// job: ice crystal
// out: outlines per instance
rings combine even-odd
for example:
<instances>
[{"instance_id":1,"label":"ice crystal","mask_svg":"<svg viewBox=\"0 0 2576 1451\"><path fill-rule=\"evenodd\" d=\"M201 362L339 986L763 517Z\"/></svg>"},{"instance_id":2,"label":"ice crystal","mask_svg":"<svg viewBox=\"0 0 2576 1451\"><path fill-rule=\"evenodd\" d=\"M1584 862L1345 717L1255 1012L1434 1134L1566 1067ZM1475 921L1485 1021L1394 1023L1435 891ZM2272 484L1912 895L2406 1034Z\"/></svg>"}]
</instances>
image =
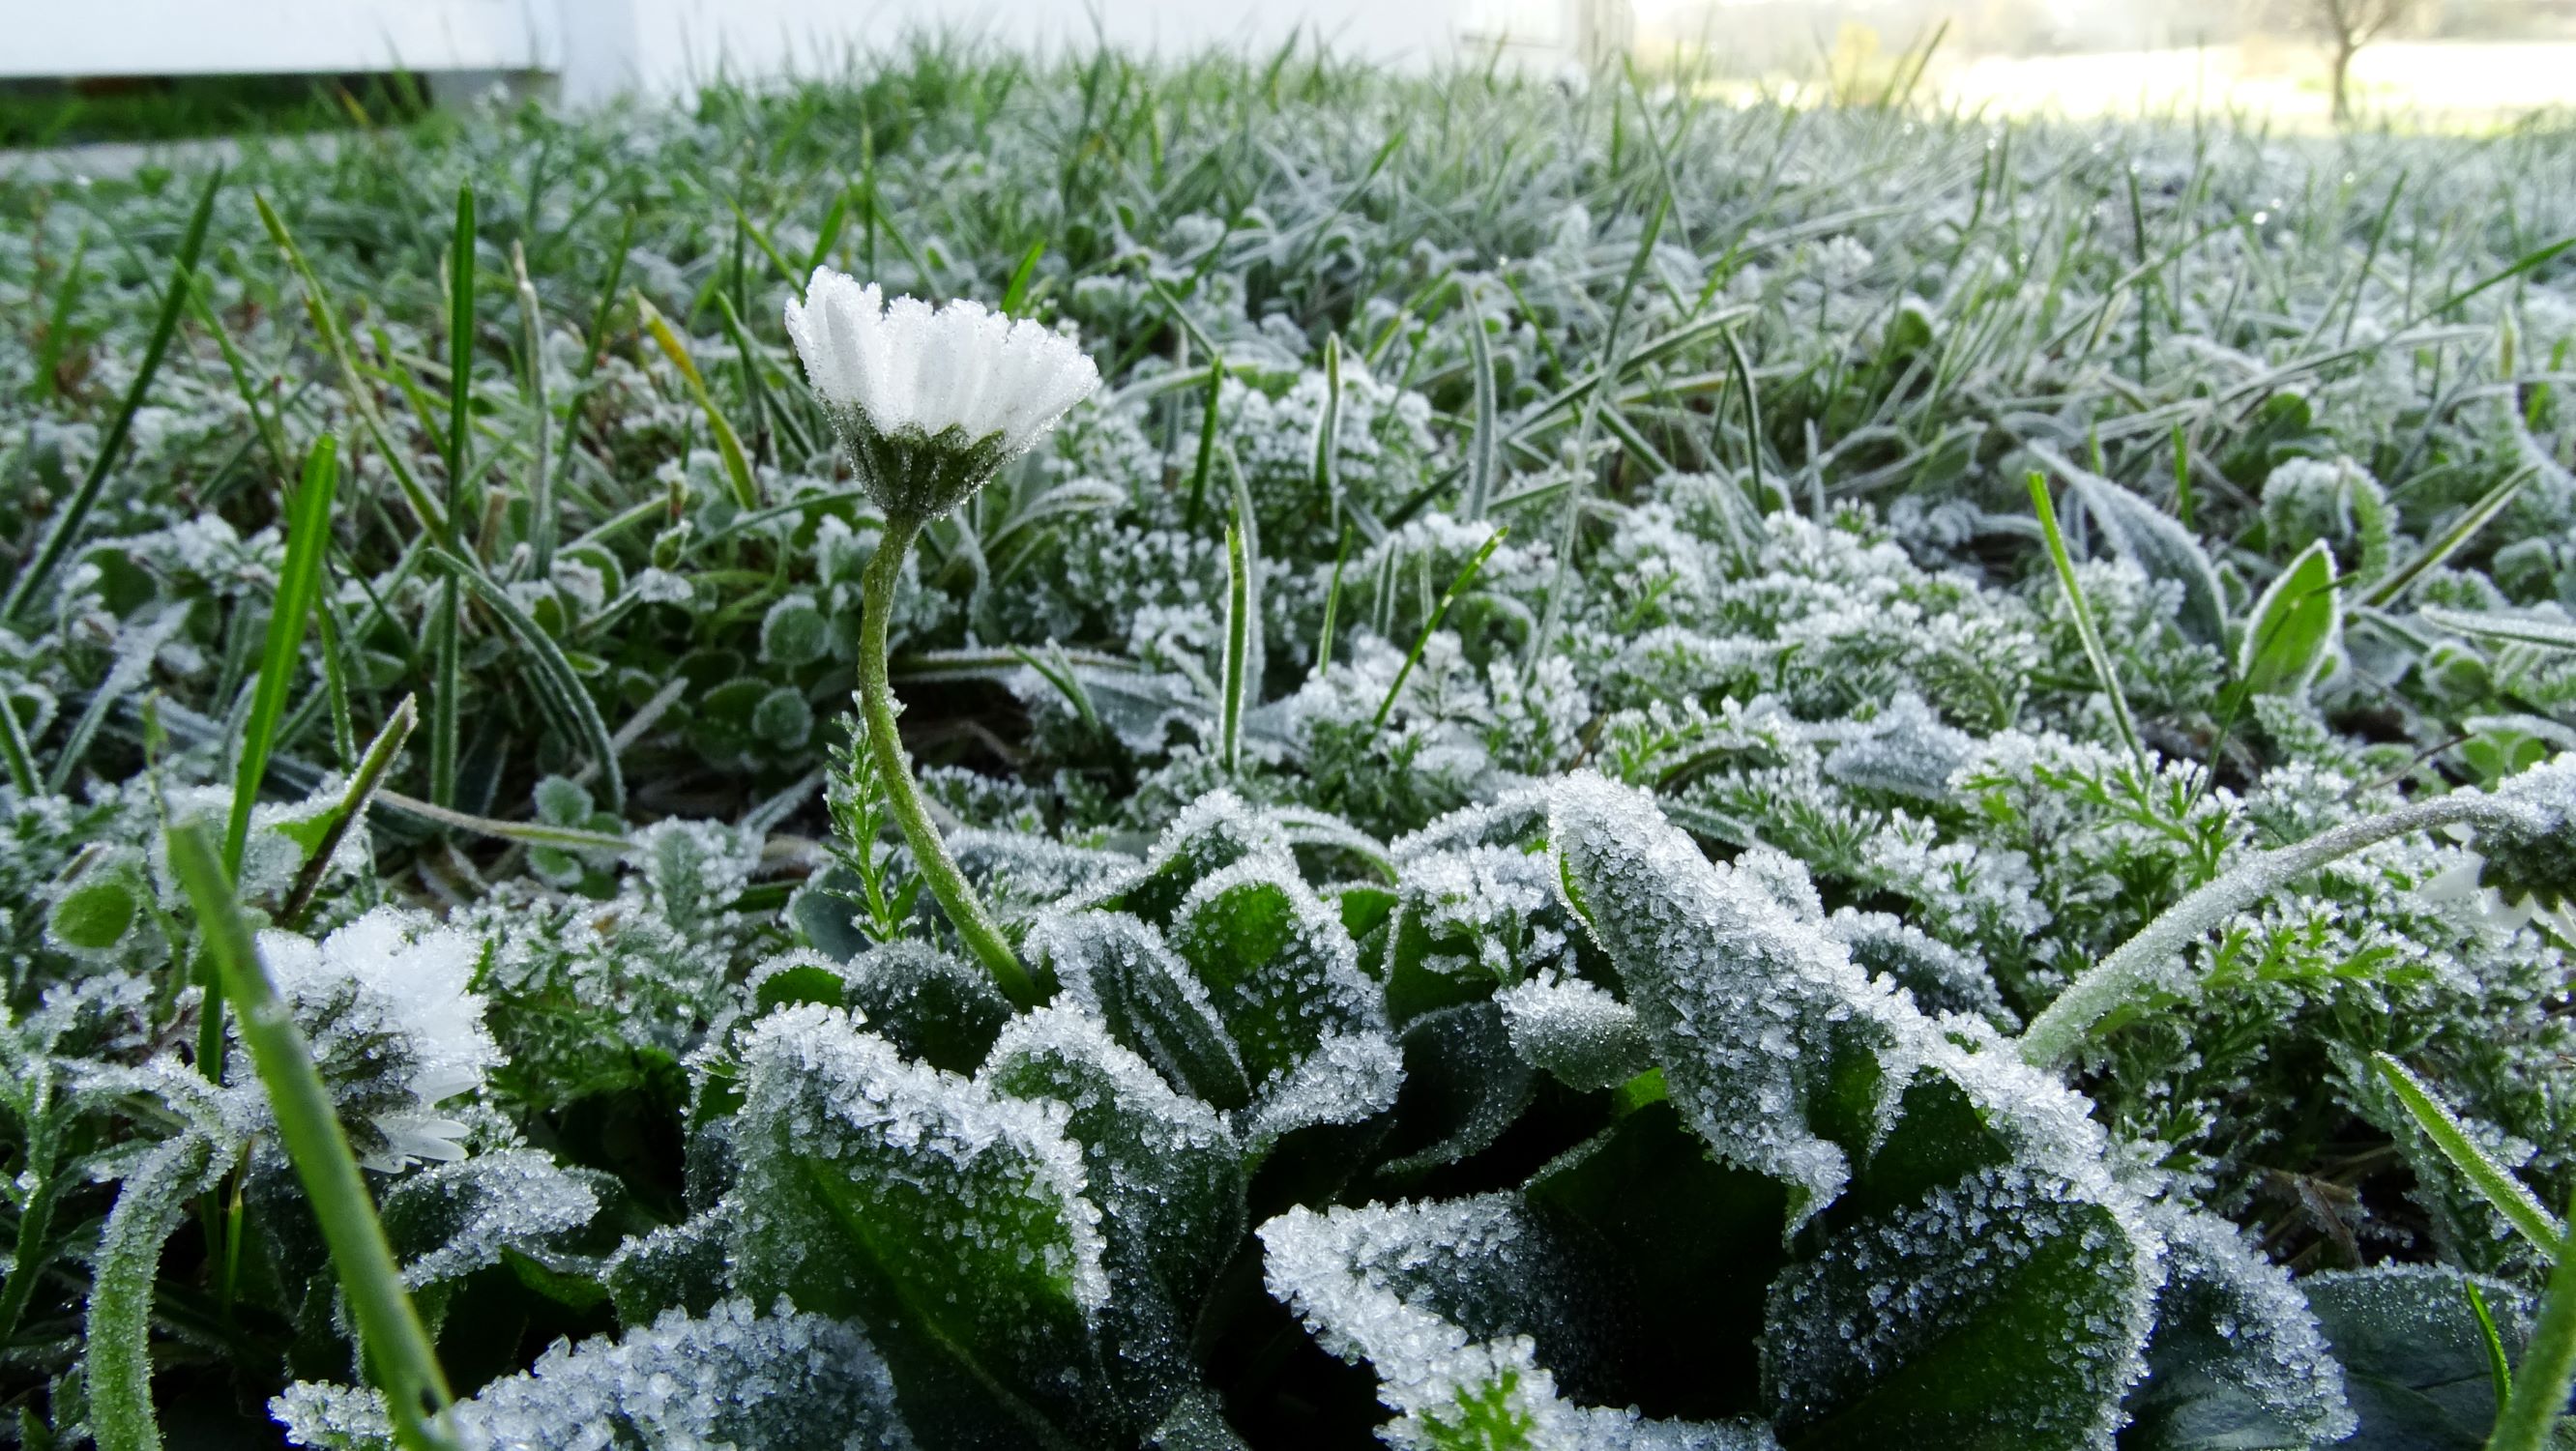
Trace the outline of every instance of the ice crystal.
<instances>
[{"instance_id":1,"label":"ice crystal","mask_svg":"<svg viewBox=\"0 0 2576 1451\"><path fill-rule=\"evenodd\" d=\"M415 1159L452 1160L463 1157L464 1123L438 1113L438 1104L476 1089L501 1055L483 1024L484 999L469 990L483 947L464 933L400 909L379 907L319 942L284 931L265 931L259 938L261 957L282 996L305 1017L328 1012L329 1019L307 1024L318 1057L330 1062L344 1041L358 1059L385 1062L388 1048L400 1055L391 1062L406 1099L375 1109L369 1117L382 1138L365 1156L367 1166L390 1172Z\"/></svg>"},{"instance_id":2,"label":"ice crystal","mask_svg":"<svg viewBox=\"0 0 2576 1451\"><path fill-rule=\"evenodd\" d=\"M451 1419L461 1451L606 1451L635 1445L683 1451L795 1446L850 1451L908 1451L915 1444L898 1415L887 1367L859 1331L824 1317L799 1313L783 1301L763 1315L746 1299L719 1302L701 1319L673 1311L620 1337L554 1343L527 1373L502 1377L454 1408ZM270 1403L290 1445L368 1451L392 1447L391 1427L378 1393L334 1385L300 1381Z\"/></svg>"}]
</instances>

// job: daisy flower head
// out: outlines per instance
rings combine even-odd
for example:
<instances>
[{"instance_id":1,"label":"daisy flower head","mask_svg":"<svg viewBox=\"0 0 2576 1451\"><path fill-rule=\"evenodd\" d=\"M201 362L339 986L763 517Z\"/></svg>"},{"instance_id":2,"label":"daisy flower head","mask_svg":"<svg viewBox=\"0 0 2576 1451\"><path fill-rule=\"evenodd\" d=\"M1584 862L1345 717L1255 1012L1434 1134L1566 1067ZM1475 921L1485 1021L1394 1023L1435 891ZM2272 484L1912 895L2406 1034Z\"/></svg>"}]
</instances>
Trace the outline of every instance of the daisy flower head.
<instances>
[{"instance_id":1,"label":"daisy flower head","mask_svg":"<svg viewBox=\"0 0 2576 1451\"><path fill-rule=\"evenodd\" d=\"M886 516L927 521L958 504L1009 462L1027 452L1069 409L1098 388L1098 369L1076 343L1031 320L1015 320L964 299L937 308L907 295L886 302L879 288L828 268L816 268L803 301L788 300L784 319L815 394L828 410L863 487Z\"/></svg>"}]
</instances>

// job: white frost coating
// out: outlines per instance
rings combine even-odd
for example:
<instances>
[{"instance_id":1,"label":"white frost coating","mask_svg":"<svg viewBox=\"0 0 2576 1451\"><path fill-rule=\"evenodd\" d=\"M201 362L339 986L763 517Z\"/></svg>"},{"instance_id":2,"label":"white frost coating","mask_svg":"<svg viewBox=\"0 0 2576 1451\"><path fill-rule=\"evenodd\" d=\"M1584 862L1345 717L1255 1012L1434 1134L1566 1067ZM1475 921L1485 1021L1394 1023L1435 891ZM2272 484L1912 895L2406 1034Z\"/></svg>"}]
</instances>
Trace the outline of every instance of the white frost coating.
<instances>
[{"instance_id":1,"label":"white frost coating","mask_svg":"<svg viewBox=\"0 0 2576 1451\"><path fill-rule=\"evenodd\" d=\"M1632 1411L1578 1407L1558 1395L1552 1373L1536 1363L1534 1342L1524 1334L1480 1340L1440 1314L1407 1300L1397 1286L1425 1278L1507 1275L1523 1229L1516 1200L1503 1194L1448 1201L1331 1209L1321 1214L1300 1205L1261 1227L1266 1281L1271 1294L1292 1307L1330 1352L1376 1371L1382 1403L1401 1414L1380 1433L1398 1448L1444 1444L1437 1432L1456 1425L1463 1401L1526 1427L1526 1445L1537 1451L1764 1451L1777 1444L1761 1426L1647 1422Z\"/></svg>"},{"instance_id":2,"label":"white frost coating","mask_svg":"<svg viewBox=\"0 0 2576 1451\"><path fill-rule=\"evenodd\" d=\"M908 296L885 302L880 289L828 268L815 269L804 302L787 301L784 320L813 388L826 404L856 412L880 435L916 430L933 439L954 428L968 445L999 437L1002 461L1026 452L1069 409L1098 388L1097 366L1077 345L1034 321L1012 319L965 299L937 308Z\"/></svg>"},{"instance_id":3,"label":"white frost coating","mask_svg":"<svg viewBox=\"0 0 2576 1451\"><path fill-rule=\"evenodd\" d=\"M1403 941L1418 931L1432 944L1422 963L1429 970L1453 976L1479 975L1508 983L1560 958L1566 946L1564 931L1536 920L1555 903L1549 862L1542 856L1512 848L1481 845L1423 854L1407 862L1398 890L1395 937Z\"/></svg>"},{"instance_id":4,"label":"white frost coating","mask_svg":"<svg viewBox=\"0 0 2576 1451\"><path fill-rule=\"evenodd\" d=\"M1998 1298L2018 1299L2023 1340L2005 1354L2058 1384L2059 1395L2036 1394L1988 1407L1987 1433L2012 1432L2031 1445L2082 1446L2107 1451L2123 1418L2120 1393L2140 1375L2158 1279L2132 1273L2130 1237L2091 1222L2102 1207L2054 1175L2019 1164L1980 1171L1957 1184L1933 1189L1903 1214L1873 1219L1829 1241L1813 1258L1787 1270L1773 1287L1762 1352L1765 1382L1773 1388L1776 1422L1813 1425L1937 1342L1997 1313ZM2069 1279L2102 1288L2102 1297L2060 1298ZM2036 1285L2018 1280L2045 1252L2051 1261ZM2054 1334L2043 1334L2033 1319L2055 1322Z\"/></svg>"},{"instance_id":5,"label":"white frost coating","mask_svg":"<svg viewBox=\"0 0 2576 1451\"><path fill-rule=\"evenodd\" d=\"M1115 1041L1093 1014L1059 1003L1011 1019L995 1042L979 1080L989 1080L996 1067L1016 1060L1055 1058L1088 1066L1105 1075L1119 1104L1139 1116L1138 1125L1148 1152L1175 1155L1233 1147L1221 1115L1204 1103L1174 1091L1148 1062ZM1120 1186L1130 1193L1152 1193L1154 1184Z\"/></svg>"},{"instance_id":6,"label":"white frost coating","mask_svg":"<svg viewBox=\"0 0 2576 1451\"><path fill-rule=\"evenodd\" d=\"M1634 1010L1589 980L1551 975L1498 990L1493 999L1503 1016L1512 1047L1521 1057L1580 1091L1615 1086L1654 1066L1648 1039Z\"/></svg>"},{"instance_id":7,"label":"white frost coating","mask_svg":"<svg viewBox=\"0 0 2576 1451\"><path fill-rule=\"evenodd\" d=\"M793 1152L823 1161L847 1158L853 1136L876 1145L889 1171L938 1180L960 1195L998 1180L1014 1198L1046 1200L1066 1230L1061 1243L1014 1229L1051 1278L1066 1283L1085 1316L1096 1314L1109 1296L1097 1207L1088 1199L1083 1157L1064 1131L1066 1110L1060 1103L1003 1098L970 1079L907 1060L887 1041L856 1029L842 1010L807 1004L782 1008L753 1027L743 1051L746 1100L741 1120L782 1131ZM960 1233L978 1233L976 1204L959 1205Z\"/></svg>"},{"instance_id":8,"label":"white frost coating","mask_svg":"<svg viewBox=\"0 0 2576 1451\"><path fill-rule=\"evenodd\" d=\"M1060 999L1098 1016L1106 1010L1100 975L1110 970L1144 971L1169 984L1182 1001L1214 1023L1217 1013L1204 987L1152 926L1128 914L1087 910L1075 912L1052 911L1041 914L1030 928L1022 946L1031 959L1047 963L1058 976Z\"/></svg>"},{"instance_id":9,"label":"white frost coating","mask_svg":"<svg viewBox=\"0 0 2576 1451\"><path fill-rule=\"evenodd\" d=\"M757 1314L747 1299L718 1302L702 1320L675 1310L617 1340L601 1337L552 1345L529 1372L498 1379L453 1409L451 1421L462 1451L603 1451L637 1445L680 1451L797 1446L854 1451L908 1451L915 1443L896 1413L893 1383L883 1362L859 1330L822 1316L797 1314L783 1298L768 1316ZM391 1447L390 1429L380 1394L343 1386L301 1381L269 1403L290 1445L309 1447Z\"/></svg>"},{"instance_id":10,"label":"white frost coating","mask_svg":"<svg viewBox=\"0 0 2576 1451\"><path fill-rule=\"evenodd\" d=\"M1272 1081L1238 1117L1240 1133L1249 1146L1265 1145L1293 1129L1311 1125L1356 1123L1394 1105L1404 1074L1401 1055L1393 1041L1382 1032L1329 1033L1290 1072Z\"/></svg>"},{"instance_id":11,"label":"white frost coating","mask_svg":"<svg viewBox=\"0 0 2576 1451\"><path fill-rule=\"evenodd\" d=\"M1489 803L1462 808L1436 819L1418 831L1394 839L1388 852L1400 867L1431 853L1480 846L1513 846L1535 837L1545 825L1550 791L1546 785L1535 785L1508 791Z\"/></svg>"},{"instance_id":12,"label":"white frost coating","mask_svg":"<svg viewBox=\"0 0 2576 1451\"><path fill-rule=\"evenodd\" d=\"M1550 838L1571 904L1622 971L1630 1000L1662 1062L1676 1107L1722 1156L1802 1189L1794 1214L1800 1222L1836 1198L1851 1172L1845 1150L1809 1128L1810 1099L1836 1052L1872 1051L1883 1067L1878 1118L1882 1129L1930 1034L1922 1016L1854 965L1845 947L1796 917L1753 877L1708 862L1688 837L1665 822L1646 794L1587 773L1566 777L1554 791Z\"/></svg>"},{"instance_id":13,"label":"white frost coating","mask_svg":"<svg viewBox=\"0 0 2576 1451\"><path fill-rule=\"evenodd\" d=\"M1217 865L1257 857L1279 861L1285 874L1295 876L1288 836L1268 813L1249 805L1230 789L1220 788L1201 795L1179 811L1151 846L1142 864L1108 874L1088 892L1065 904L1069 908L1088 906L1125 894L1156 877L1191 868L1211 870Z\"/></svg>"},{"instance_id":14,"label":"white frost coating","mask_svg":"<svg viewBox=\"0 0 2576 1451\"><path fill-rule=\"evenodd\" d=\"M557 1166L546 1152L530 1149L512 1149L481 1155L460 1163L436 1166L401 1182L387 1197L385 1217L396 1220L405 1201L453 1204L457 1208L439 1217L454 1225L444 1243L402 1267L404 1283L413 1289L454 1279L501 1261L504 1247L524 1247L579 1228L596 1216L601 1203L589 1183Z\"/></svg>"},{"instance_id":15,"label":"white frost coating","mask_svg":"<svg viewBox=\"0 0 2576 1451\"><path fill-rule=\"evenodd\" d=\"M1821 767L1827 777L1850 784L1931 799L1948 798L1953 774L1973 756L1977 744L1967 734L1942 724L1937 715L1916 693L1900 692L1872 721L1860 727L1827 755Z\"/></svg>"},{"instance_id":16,"label":"white frost coating","mask_svg":"<svg viewBox=\"0 0 2576 1451\"><path fill-rule=\"evenodd\" d=\"M385 1145L361 1160L369 1168L395 1173L412 1160L461 1160L467 1125L434 1112L440 1102L481 1088L485 1072L500 1061L500 1053L482 1021L484 999L468 990L483 948L464 932L438 925L424 914L384 906L349 923L318 944L297 934L272 929L258 935L259 954L280 994L298 1009L313 1009L353 990L355 1011L375 1017L363 1027L400 1033L411 1056L407 1083L416 1105L372 1116Z\"/></svg>"}]
</instances>

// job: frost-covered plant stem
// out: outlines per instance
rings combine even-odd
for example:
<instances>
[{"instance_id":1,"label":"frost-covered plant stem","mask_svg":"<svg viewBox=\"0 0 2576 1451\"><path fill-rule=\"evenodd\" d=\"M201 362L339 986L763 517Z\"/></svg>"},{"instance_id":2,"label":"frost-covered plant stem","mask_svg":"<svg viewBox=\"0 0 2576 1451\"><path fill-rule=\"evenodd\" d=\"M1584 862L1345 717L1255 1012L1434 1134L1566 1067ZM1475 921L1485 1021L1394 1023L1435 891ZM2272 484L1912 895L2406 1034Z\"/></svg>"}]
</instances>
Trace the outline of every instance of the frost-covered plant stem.
<instances>
[{"instance_id":1,"label":"frost-covered plant stem","mask_svg":"<svg viewBox=\"0 0 2576 1451\"><path fill-rule=\"evenodd\" d=\"M923 876L963 940L1008 997L1025 1008L1038 1002L1035 985L956 863L929 814L902 748L888 673L888 625L903 562L925 521L889 510L877 548L863 575L859 694L869 752L887 802Z\"/></svg>"},{"instance_id":2,"label":"frost-covered plant stem","mask_svg":"<svg viewBox=\"0 0 2576 1451\"><path fill-rule=\"evenodd\" d=\"M2290 882L2354 852L2408 833L2460 825L2512 828L2531 824L2532 809L2521 802L2477 791L2461 791L2408 805L2383 815L2345 823L2302 842L2262 854L2190 893L2065 989L2028 1027L2019 1040L2023 1059L2040 1068L2054 1068L2073 1052L2094 1024L2137 993L2169 957L2231 915L2259 901Z\"/></svg>"}]
</instances>

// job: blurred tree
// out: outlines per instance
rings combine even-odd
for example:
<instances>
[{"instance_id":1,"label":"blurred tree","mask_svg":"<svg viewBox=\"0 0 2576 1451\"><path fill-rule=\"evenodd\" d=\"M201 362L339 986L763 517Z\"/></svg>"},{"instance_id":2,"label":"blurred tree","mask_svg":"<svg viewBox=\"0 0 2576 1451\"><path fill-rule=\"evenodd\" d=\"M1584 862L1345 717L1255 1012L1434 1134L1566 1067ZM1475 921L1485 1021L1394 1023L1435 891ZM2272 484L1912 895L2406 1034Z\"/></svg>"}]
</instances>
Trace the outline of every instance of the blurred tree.
<instances>
[{"instance_id":1,"label":"blurred tree","mask_svg":"<svg viewBox=\"0 0 2576 1451\"><path fill-rule=\"evenodd\" d=\"M2290 0L2290 14L2303 28L2319 37L2329 49L2332 114L2338 124L2350 121L2349 73L2353 58L2364 46L2430 11L2430 0Z\"/></svg>"}]
</instances>

